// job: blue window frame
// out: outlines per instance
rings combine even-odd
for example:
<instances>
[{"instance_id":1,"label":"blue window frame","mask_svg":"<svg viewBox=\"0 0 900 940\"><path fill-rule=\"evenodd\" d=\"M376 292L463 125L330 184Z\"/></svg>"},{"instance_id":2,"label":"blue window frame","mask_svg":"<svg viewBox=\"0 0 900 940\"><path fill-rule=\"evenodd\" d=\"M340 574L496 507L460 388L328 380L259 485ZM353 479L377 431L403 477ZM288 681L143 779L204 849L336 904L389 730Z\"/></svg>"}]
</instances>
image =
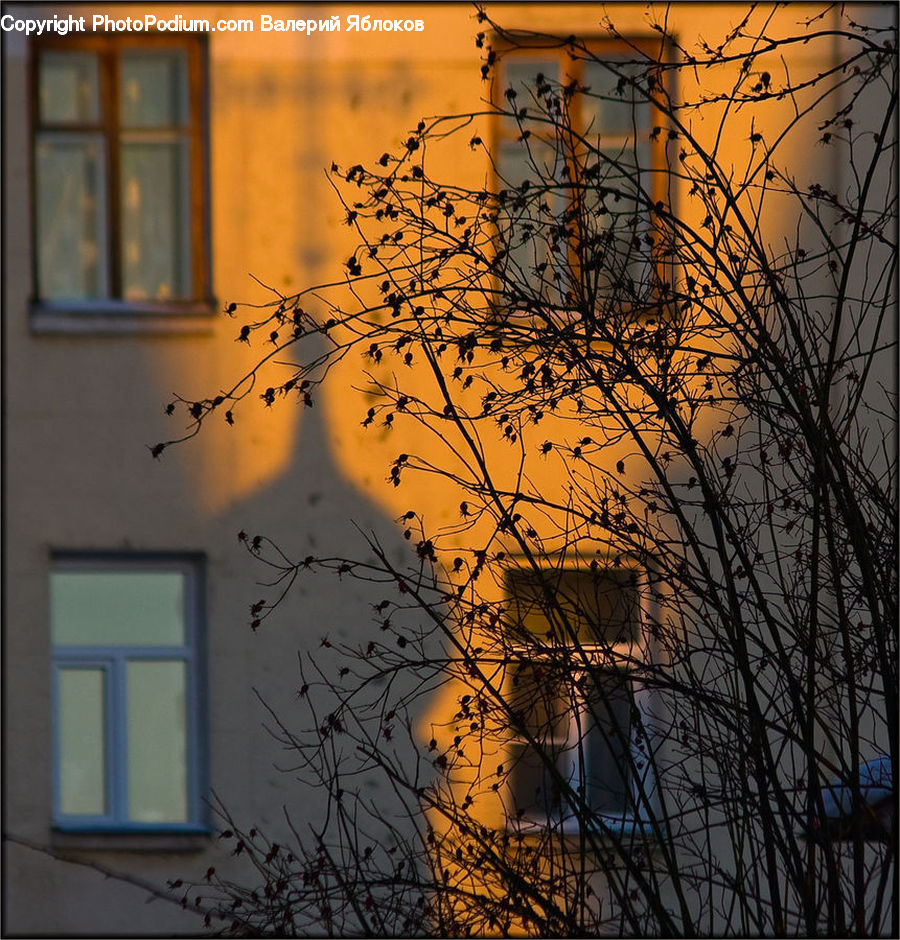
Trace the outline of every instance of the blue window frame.
<instances>
[{"instance_id":1,"label":"blue window frame","mask_svg":"<svg viewBox=\"0 0 900 940\"><path fill-rule=\"evenodd\" d=\"M204 752L203 562L199 556L178 556L56 554L50 578L50 614L52 645L53 779L53 823L59 830L196 832L206 830Z\"/></svg>"}]
</instances>

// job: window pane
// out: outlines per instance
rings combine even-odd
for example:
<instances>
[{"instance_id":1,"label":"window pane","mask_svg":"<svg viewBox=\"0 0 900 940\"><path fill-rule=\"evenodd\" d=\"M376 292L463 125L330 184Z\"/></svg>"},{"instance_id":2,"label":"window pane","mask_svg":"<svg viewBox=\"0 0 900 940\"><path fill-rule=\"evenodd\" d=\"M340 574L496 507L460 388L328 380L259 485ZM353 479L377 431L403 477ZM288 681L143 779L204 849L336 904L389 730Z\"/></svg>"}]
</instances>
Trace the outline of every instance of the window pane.
<instances>
[{"instance_id":1,"label":"window pane","mask_svg":"<svg viewBox=\"0 0 900 940\"><path fill-rule=\"evenodd\" d=\"M87 571L57 571L51 577L51 607L53 642L58 645L133 645L137 646L182 645L186 642L184 614L185 610L185 576L181 572Z\"/></svg>"},{"instance_id":2,"label":"window pane","mask_svg":"<svg viewBox=\"0 0 900 940\"><path fill-rule=\"evenodd\" d=\"M79 135L39 134L37 145L37 237L39 293L44 299L81 299L89 297L105 297L108 292L106 267L107 247L105 237L105 166L102 139L97 135Z\"/></svg>"},{"instance_id":3,"label":"window pane","mask_svg":"<svg viewBox=\"0 0 900 940\"><path fill-rule=\"evenodd\" d=\"M498 219L501 238L508 247L508 264L505 270L506 282L553 303L559 303L559 288L568 266L568 246L566 240L558 237L553 223L561 214L566 202L557 188L564 162L554 146L533 137L527 144L515 141L502 141L497 149L498 189L508 191ZM525 181L528 187L516 194Z\"/></svg>"},{"instance_id":4,"label":"window pane","mask_svg":"<svg viewBox=\"0 0 900 940\"><path fill-rule=\"evenodd\" d=\"M514 711L520 716L522 725L534 737L541 740L546 739L565 740L571 715L572 688L561 666L546 662L519 664L512 668L510 698Z\"/></svg>"},{"instance_id":5,"label":"window pane","mask_svg":"<svg viewBox=\"0 0 900 940\"><path fill-rule=\"evenodd\" d=\"M505 117L500 120L504 134L520 134L522 129L527 129L536 134L553 130L546 121L529 121L528 116L546 114L546 93L538 96L539 84L539 76L544 80L540 83L541 91L546 86L550 87L553 95L558 92L559 68L557 60L551 57L543 58L538 57L526 59L516 56L504 61L503 80L499 104L501 108L519 111L525 107L529 113L521 124L514 117ZM511 101L505 94L510 88L517 94Z\"/></svg>"},{"instance_id":6,"label":"window pane","mask_svg":"<svg viewBox=\"0 0 900 940\"><path fill-rule=\"evenodd\" d=\"M514 736L524 736L524 730L535 740L536 746L518 741L513 747L513 763L511 769L512 789L516 812L524 809L526 817L546 819L559 814L561 799L559 780L554 773L571 785L577 769L577 743L572 739L577 696L573 680L573 673L560 664L540 661L533 663L522 663L515 666L512 672L509 700L519 722L513 730ZM553 769L547 766L544 757L551 762Z\"/></svg>"},{"instance_id":7,"label":"window pane","mask_svg":"<svg viewBox=\"0 0 900 940\"><path fill-rule=\"evenodd\" d=\"M177 126L184 125L187 121L189 110L186 54L182 51L168 51L160 53L150 53L146 52L123 54L121 58L120 77L120 119L122 126L128 128Z\"/></svg>"},{"instance_id":8,"label":"window pane","mask_svg":"<svg viewBox=\"0 0 900 940\"><path fill-rule=\"evenodd\" d=\"M568 671L562 665L530 664L517 667L511 692L511 702L538 747L517 740L512 748L511 782L516 811L523 809L527 816L549 818L559 814L566 801L561 799L560 780L577 791L584 782L587 806L596 813L619 813L632 810L630 794L631 724L632 697L630 679L625 671L595 670L588 673L581 670Z\"/></svg>"},{"instance_id":9,"label":"window pane","mask_svg":"<svg viewBox=\"0 0 900 940\"><path fill-rule=\"evenodd\" d=\"M632 698L630 683L626 672L597 672L593 675L592 692L587 701L588 710L587 731L585 744L588 786L591 808L600 813L621 812L629 807L629 773Z\"/></svg>"},{"instance_id":10,"label":"window pane","mask_svg":"<svg viewBox=\"0 0 900 940\"><path fill-rule=\"evenodd\" d=\"M510 189L519 188L524 181L529 180L529 190L537 190L558 183L563 163L555 148L548 143L537 139L529 139L527 143L516 141L503 141L498 148L499 189Z\"/></svg>"},{"instance_id":11,"label":"window pane","mask_svg":"<svg viewBox=\"0 0 900 940\"><path fill-rule=\"evenodd\" d=\"M521 812L524 819L548 820L559 816L561 801L561 791L557 780L536 749L524 744L513 744L511 751L511 794L513 802L512 812L517 815Z\"/></svg>"},{"instance_id":12,"label":"window pane","mask_svg":"<svg viewBox=\"0 0 900 940\"><path fill-rule=\"evenodd\" d=\"M526 58L517 55L504 60L504 76L503 93L508 88L513 88L519 96L530 98L535 89L540 75L546 82L553 85L559 81L559 69L558 62L555 56L538 56ZM523 105L528 103L523 101L516 103Z\"/></svg>"},{"instance_id":13,"label":"window pane","mask_svg":"<svg viewBox=\"0 0 900 940\"><path fill-rule=\"evenodd\" d=\"M569 642L598 642L617 643L637 639L639 622L637 576L633 569L623 568L597 571L568 569L558 570L547 569L540 574L522 569L509 571L507 575L507 589L512 599L511 614L520 629L537 639L557 638Z\"/></svg>"},{"instance_id":14,"label":"window pane","mask_svg":"<svg viewBox=\"0 0 900 940\"><path fill-rule=\"evenodd\" d=\"M77 123L96 122L99 118L98 68L96 55L90 53L78 52L46 52L40 56L39 73L39 96L40 120L44 123Z\"/></svg>"},{"instance_id":15,"label":"window pane","mask_svg":"<svg viewBox=\"0 0 900 940\"><path fill-rule=\"evenodd\" d=\"M64 815L102 815L106 812L105 799L105 749L104 716L105 677L102 669L68 668L58 670L59 810Z\"/></svg>"},{"instance_id":16,"label":"window pane","mask_svg":"<svg viewBox=\"0 0 900 940\"><path fill-rule=\"evenodd\" d=\"M121 212L124 298L132 300L185 298L190 295L190 207L188 145L184 140L161 142L135 142L122 144Z\"/></svg>"},{"instance_id":17,"label":"window pane","mask_svg":"<svg viewBox=\"0 0 900 940\"><path fill-rule=\"evenodd\" d=\"M646 82L643 77L647 70L647 66L627 63L616 63L611 61L609 65L597 62L585 62L583 68L584 84L590 92L579 96L582 126L589 139L598 134L602 137L616 135L634 139L636 127L640 138L642 130L649 129L653 109L642 90L636 89L627 79L636 78L640 89L646 88Z\"/></svg>"},{"instance_id":18,"label":"window pane","mask_svg":"<svg viewBox=\"0 0 900 940\"><path fill-rule=\"evenodd\" d=\"M127 667L128 787L129 819L142 822L184 822L188 819L187 791L186 665L182 662L129 661Z\"/></svg>"},{"instance_id":19,"label":"window pane","mask_svg":"<svg viewBox=\"0 0 900 940\"><path fill-rule=\"evenodd\" d=\"M597 185L587 193L591 233L602 236L604 264L597 271L598 287L625 303L646 302L653 293L653 248L646 240L652 228L645 206L652 197L652 177L649 164L650 154L646 144L634 148L627 146L598 149L599 171Z\"/></svg>"}]
</instances>

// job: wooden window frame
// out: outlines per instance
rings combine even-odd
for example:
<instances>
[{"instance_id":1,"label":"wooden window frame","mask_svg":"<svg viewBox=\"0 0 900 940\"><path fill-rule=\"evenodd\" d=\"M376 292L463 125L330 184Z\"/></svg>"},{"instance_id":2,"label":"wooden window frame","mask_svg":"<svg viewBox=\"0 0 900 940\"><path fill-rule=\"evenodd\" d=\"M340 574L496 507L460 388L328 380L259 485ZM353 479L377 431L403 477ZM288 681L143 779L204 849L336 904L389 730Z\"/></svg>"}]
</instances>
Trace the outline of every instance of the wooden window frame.
<instances>
[{"instance_id":1,"label":"wooden window frame","mask_svg":"<svg viewBox=\"0 0 900 940\"><path fill-rule=\"evenodd\" d=\"M33 41L30 48L31 116L30 162L32 239L32 300L30 306L33 321L47 320L52 331L54 324L65 327L66 317L76 331L92 318L120 319L125 315L162 319L209 317L217 309L211 286L210 203L209 193L208 72L208 44L206 35L137 35L107 36L95 33L82 36L49 36ZM119 80L122 53L137 51L179 50L186 53L188 114L185 122L190 180L189 229L191 290L188 298L156 299L127 299L122 296L123 266L121 256ZM54 130L98 135L102 138L105 158L105 216L102 227L106 237L109 297L52 300L41 296L39 285L37 143L40 133ZM43 54L58 51L91 53L97 56L99 112L97 122L42 123L40 112L40 61Z\"/></svg>"},{"instance_id":2,"label":"wooden window frame","mask_svg":"<svg viewBox=\"0 0 900 940\"><path fill-rule=\"evenodd\" d=\"M110 835L138 834L204 835L210 832L205 796L207 788L208 766L205 744L207 738L204 600L204 556L195 554L54 553L50 572L106 573L111 572L145 573L176 572L185 575L185 643L173 645L76 645L52 643L51 666L52 761L52 823L55 833ZM126 681L127 663L134 662L183 662L185 666L185 707L187 819L176 822L149 822L130 819L128 804L128 749L126 719L128 703ZM59 671L75 669L102 669L106 680L103 707L104 800L106 809L103 814L65 814L60 809L61 782Z\"/></svg>"},{"instance_id":3,"label":"wooden window frame","mask_svg":"<svg viewBox=\"0 0 900 940\"><path fill-rule=\"evenodd\" d=\"M517 134L504 128L504 116L499 112L508 105L504 95L509 84L505 79L504 63L512 58L555 57L561 76L581 81L584 64L584 59L571 59L568 43L558 39L523 34L517 39L513 31L501 37L494 37L492 48L498 57L491 95L492 106L490 127L493 157L490 173L492 191L497 194L505 187L500 176L500 147L502 143L517 140ZM647 56L648 67L662 55L667 55L667 49L661 49L659 40L646 37L616 39L605 37L578 37L597 61L636 61L641 54ZM651 159L648 169L651 175L650 201L657 205L669 196L669 166L666 130L662 127L659 133L648 139ZM653 267L657 282L671 281L671 260L657 242L651 254ZM495 318L500 322L509 322L509 311L498 301L495 305ZM652 307L654 312L642 317L639 325L644 325L659 309L659 298L652 298L647 308ZM580 120L582 94L573 97L577 124ZM569 268L575 273L578 269L578 260L570 249ZM513 314L513 319L523 324L535 322L527 314L520 316ZM648 210L650 232L654 231L659 223ZM495 298L500 296L499 286L494 292ZM643 141L635 140L635 147ZM666 77L662 71L660 81Z\"/></svg>"}]
</instances>

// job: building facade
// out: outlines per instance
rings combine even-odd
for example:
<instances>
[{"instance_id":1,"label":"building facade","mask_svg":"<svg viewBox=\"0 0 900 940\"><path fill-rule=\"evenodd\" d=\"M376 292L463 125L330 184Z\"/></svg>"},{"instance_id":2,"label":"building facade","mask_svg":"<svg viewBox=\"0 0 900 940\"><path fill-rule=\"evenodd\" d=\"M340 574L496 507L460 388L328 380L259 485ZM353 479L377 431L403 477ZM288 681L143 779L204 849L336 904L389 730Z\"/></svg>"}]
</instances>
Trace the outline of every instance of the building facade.
<instances>
[{"instance_id":1,"label":"building facade","mask_svg":"<svg viewBox=\"0 0 900 940\"><path fill-rule=\"evenodd\" d=\"M199 931L197 915L161 900L148 904L144 888L239 864L219 838L210 795L237 816L277 832L285 810L297 821L316 819L325 799L296 789L281 743L265 726L273 712L289 722L297 707L297 654L328 640L355 644L368 634L374 592L364 584L320 577L300 583L256 632L250 612L270 574L249 555L242 534L266 536L299 556L359 554L359 531L373 532L399 566L411 557L396 521L415 499L430 507L435 524L452 524L458 505L425 480L399 492L384 482L398 445L386 430L360 428L361 401L342 372L311 408L270 408L253 393L231 425L220 421L156 458L152 445L184 434L183 404L229 388L255 361L227 307L232 302L263 304L313 283L327 283L355 246L342 206L328 184L326 169L371 160L402 141L423 115L466 113L486 98L474 11L458 4L343 7L232 4L73 6L12 4L4 7L4 337L6 476L5 715L5 925L11 935L140 935ZM598 10L590 5L522 4L496 11L513 28L601 38ZM742 5L678 4L672 11L684 33L726 34L745 11ZM617 3L608 8L619 31L642 44L655 39L643 6ZM651 117L631 112L610 134L617 148L638 147L629 135L639 126L643 160L654 161ZM467 164L434 169L482 186L491 169L475 153ZM495 130L501 173L513 180L518 172L511 130ZM349 16L413 22L410 30L348 30ZM115 24L149 15L179 28L118 28ZM605 797L614 810L624 783L604 780ZM15 23L28 20L55 24L32 36ZM795 68L826 69L800 52ZM525 769L515 783L524 793L535 788ZM530 586L509 589L527 608ZM566 67L555 50L542 67ZM126 876L109 880L91 864ZM337 16L342 29L318 29Z\"/></svg>"}]
</instances>

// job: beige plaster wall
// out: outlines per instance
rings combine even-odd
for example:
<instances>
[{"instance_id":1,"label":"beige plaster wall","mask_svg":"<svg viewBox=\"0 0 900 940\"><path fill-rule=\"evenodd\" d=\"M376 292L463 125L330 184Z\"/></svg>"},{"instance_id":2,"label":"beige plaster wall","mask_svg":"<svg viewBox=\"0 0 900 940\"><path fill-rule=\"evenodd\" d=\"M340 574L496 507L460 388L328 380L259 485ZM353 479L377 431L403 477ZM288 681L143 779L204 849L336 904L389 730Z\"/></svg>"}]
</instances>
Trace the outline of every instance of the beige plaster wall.
<instances>
[{"instance_id":1,"label":"beige plaster wall","mask_svg":"<svg viewBox=\"0 0 900 940\"><path fill-rule=\"evenodd\" d=\"M362 637L369 628L368 594L355 584L319 578L303 584L255 636L248 628L247 606L259 597L258 572L235 537L239 529L273 536L301 556L309 551L352 553L359 537L349 520L377 531L398 560L407 549L391 521L419 501L440 524L453 521L458 503L423 480L399 492L384 484L391 458L406 447L401 435L360 431L363 402L348 389L358 363L350 361L315 409L242 407L234 429L218 423L155 462L145 446L174 435L183 419L162 414L172 391L190 398L214 394L252 363L255 352L236 342L236 323L220 314L198 335L44 335L29 328L30 263L27 46L20 36L10 34L4 64L6 205L4 306L6 354L6 828L12 833L45 845L51 841L48 580L49 552L62 549L204 551L208 559L209 774L212 787L243 820L278 827L282 805L313 816L321 801L297 791L291 776L275 769L280 749L261 729L264 713L253 692L257 688L289 722L295 710L295 651L316 648L322 635ZM213 288L220 303L269 299L251 275L283 292L330 278L353 245L324 171L333 160L342 165L371 160L395 146L423 115L470 109L488 92L480 80L473 11L462 3L391 6L272 7L275 16L292 17L355 13L423 18L423 33L212 34L209 41L210 145ZM200 922L161 902L147 905L140 890L12 846L6 855L6 925L9 932L133 934L196 930ZM229 864L215 840L199 852L91 852L85 857L155 882ZM602 12L595 4L506 4L494 11L509 26L586 35L595 32ZM747 10L744 4L679 4L669 13L684 36L720 37ZM620 31L647 36L654 11L643 4L616 4L606 11ZM480 185L487 168L469 152L464 161L450 149L437 171ZM185 16L259 19L264 6L191 5ZM115 6L115 18L152 9L137 4ZM63 7L9 8L31 17ZM818 68L800 52L791 69ZM746 145L735 136L735 163L746 157ZM454 699L450 689L447 701L430 704L436 715ZM793 6L784 17L801 20L803 11Z\"/></svg>"}]
</instances>

